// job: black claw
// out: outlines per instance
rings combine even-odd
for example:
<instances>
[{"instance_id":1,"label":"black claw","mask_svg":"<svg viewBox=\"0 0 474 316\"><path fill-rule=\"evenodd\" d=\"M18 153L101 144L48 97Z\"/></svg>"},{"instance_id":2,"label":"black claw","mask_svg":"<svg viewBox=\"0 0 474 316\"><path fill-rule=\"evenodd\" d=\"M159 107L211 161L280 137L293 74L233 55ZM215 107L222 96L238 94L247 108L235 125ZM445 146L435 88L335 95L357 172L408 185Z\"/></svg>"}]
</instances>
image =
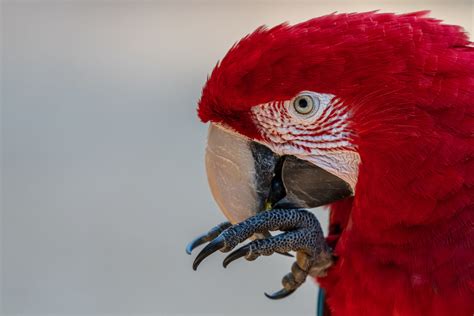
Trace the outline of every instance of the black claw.
<instances>
[{"instance_id":1,"label":"black claw","mask_svg":"<svg viewBox=\"0 0 474 316\"><path fill-rule=\"evenodd\" d=\"M218 236L221 232L233 225L229 222L224 222L214 227L208 232L199 236L193 240L187 245L186 250L187 254L191 254L192 251L197 247L207 242L212 240Z\"/></svg>"},{"instance_id":2,"label":"black claw","mask_svg":"<svg viewBox=\"0 0 474 316\"><path fill-rule=\"evenodd\" d=\"M208 235L206 234L204 234L196 238L189 243L186 248L186 253L190 255L191 255L193 249L209 241Z\"/></svg>"},{"instance_id":3,"label":"black claw","mask_svg":"<svg viewBox=\"0 0 474 316\"><path fill-rule=\"evenodd\" d=\"M224 259L223 263L223 267L225 268L229 265L228 264L237 259L245 256L248 254L250 247L249 245L246 245L236 250L231 253Z\"/></svg>"},{"instance_id":4,"label":"black claw","mask_svg":"<svg viewBox=\"0 0 474 316\"><path fill-rule=\"evenodd\" d=\"M296 289L291 290L287 290L283 288L283 289L280 290L274 293L269 295L270 294L264 293L267 298L275 300L277 299L281 299L286 297L293 293Z\"/></svg>"},{"instance_id":5,"label":"black claw","mask_svg":"<svg viewBox=\"0 0 474 316\"><path fill-rule=\"evenodd\" d=\"M295 256L288 252L282 252L276 251L277 253L282 255L285 256L289 257L293 257Z\"/></svg>"},{"instance_id":6,"label":"black claw","mask_svg":"<svg viewBox=\"0 0 474 316\"><path fill-rule=\"evenodd\" d=\"M212 241L202 249L200 253L198 254L193 263L193 270L196 270L199 265L205 258L224 247L225 241L223 237L219 236L217 238Z\"/></svg>"}]
</instances>

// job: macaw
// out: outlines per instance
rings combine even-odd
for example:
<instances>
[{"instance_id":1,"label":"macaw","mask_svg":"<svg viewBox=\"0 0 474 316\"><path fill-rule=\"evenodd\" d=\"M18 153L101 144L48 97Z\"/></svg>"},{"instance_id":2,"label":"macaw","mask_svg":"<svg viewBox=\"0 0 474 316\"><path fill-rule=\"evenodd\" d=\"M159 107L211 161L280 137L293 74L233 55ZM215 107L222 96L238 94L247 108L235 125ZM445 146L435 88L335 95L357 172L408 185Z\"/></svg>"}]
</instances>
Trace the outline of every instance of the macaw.
<instances>
[{"instance_id":1,"label":"macaw","mask_svg":"<svg viewBox=\"0 0 474 316\"><path fill-rule=\"evenodd\" d=\"M253 260L260 256L296 251L296 261L283 279L283 289L267 297L277 299L291 294L310 276L315 277L326 294L326 315L381 315L400 316L423 315L474 315L474 48L462 28L427 16L427 11L404 14L366 12L327 15L294 25L282 24L271 28L261 27L235 44L216 66L207 80L198 103L198 116L204 122L210 122L205 161L211 191L219 207L229 220L215 227L189 244L188 253L198 246L209 242L197 256L193 265L194 270L208 256L217 251L227 252L248 239L253 239L224 258L224 266L239 258ZM316 216L308 209L323 205L330 206L329 235L324 237ZM270 231L283 231L273 236Z\"/></svg>"}]
</instances>

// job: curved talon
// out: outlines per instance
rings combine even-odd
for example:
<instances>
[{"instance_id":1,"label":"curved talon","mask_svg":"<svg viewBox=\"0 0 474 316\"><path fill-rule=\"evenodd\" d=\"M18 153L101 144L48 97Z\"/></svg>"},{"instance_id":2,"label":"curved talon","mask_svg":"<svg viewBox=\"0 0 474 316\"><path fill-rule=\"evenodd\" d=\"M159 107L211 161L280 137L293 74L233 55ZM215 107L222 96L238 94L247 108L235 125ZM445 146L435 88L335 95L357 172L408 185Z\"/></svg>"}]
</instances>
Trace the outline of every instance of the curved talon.
<instances>
[{"instance_id":1,"label":"curved talon","mask_svg":"<svg viewBox=\"0 0 474 316\"><path fill-rule=\"evenodd\" d=\"M191 255L193 249L209 241L208 234L206 233L196 238L189 243L186 247L186 253L189 255Z\"/></svg>"},{"instance_id":2,"label":"curved talon","mask_svg":"<svg viewBox=\"0 0 474 316\"><path fill-rule=\"evenodd\" d=\"M217 238L212 241L202 249L200 253L198 254L193 263L193 270L196 270L199 265L205 258L224 247L225 243L225 241L223 237L222 236L218 236Z\"/></svg>"},{"instance_id":3,"label":"curved talon","mask_svg":"<svg viewBox=\"0 0 474 316\"><path fill-rule=\"evenodd\" d=\"M280 299L284 298L292 294L296 289L288 290L284 288L272 294L267 294L266 292L264 293L266 297L273 300Z\"/></svg>"},{"instance_id":4,"label":"curved talon","mask_svg":"<svg viewBox=\"0 0 474 316\"><path fill-rule=\"evenodd\" d=\"M186 249L186 253L189 254L197 247L209 241L211 241L215 238L223 231L233 225L229 222L224 222L214 227L206 233L199 236L193 240L187 245Z\"/></svg>"},{"instance_id":5,"label":"curved talon","mask_svg":"<svg viewBox=\"0 0 474 316\"><path fill-rule=\"evenodd\" d=\"M206 235L202 235L192 241L186 248L188 253L198 246L210 241L199 253L195 259L192 266L195 271L203 260L218 250L225 252L232 250L239 244L253 236L254 240L230 253L223 261L223 266L227 267L231 262L243 257L249 260L255 259L260 255L269 255L276 252L291 256L285 251L290 250L296 251L296 261L293 265L291 271L282 279L283 289L271 294L264 293L270 299L281 299L290 295L305 282L307 276L316 269L315 273L319 276L333 261L326 258L332 253L327 244L317 218L310 212L304 209L274 209L266 212L262 212L235 225L228 223L220 224L209 231ZM268 229L284 231L276 236L272 236ZM328 252L328 256L321 256Z\"/></svg>"},{"instance_id":6,"label":"curved talon","mask_svg":"<svg viewBox=\"0 0 474 316\"><path fill-rule=\"evenodd\" d=\"M243 246L240 248L236 250L231 253L224 259L223 263L223 267L226 268L228 264L237 259L243 257L247 255L250 249L249 243L248 245Z\"/></svg>"}]
</instances>

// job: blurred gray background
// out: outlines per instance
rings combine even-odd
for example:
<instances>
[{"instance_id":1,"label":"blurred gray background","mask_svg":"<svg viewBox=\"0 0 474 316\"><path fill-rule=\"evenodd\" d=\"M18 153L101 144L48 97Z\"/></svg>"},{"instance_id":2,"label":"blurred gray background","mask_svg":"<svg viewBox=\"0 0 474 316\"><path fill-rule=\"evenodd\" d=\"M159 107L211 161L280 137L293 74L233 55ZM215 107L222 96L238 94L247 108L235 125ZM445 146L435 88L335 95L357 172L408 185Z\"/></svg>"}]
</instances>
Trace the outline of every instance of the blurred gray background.
<instances>
[{"instance_id":1,"label":"blurred gray background","mask_svg":"<svg viewBox=\"0 0 474 316\"><path fill-rule=\"evenodd\" d=\"M195 106L207 74L233 43L262 24L274 25L284 21L297 22L335 11L345 12L375 10L402 12L431 8L433 16L464 27L471 33L473 25L473 5L471 1L391 1L255 1L3 1L1 6L2 196L2 310L4 315L100 315L104 314L195 315L314 315L317 288L311 280L287 300L269 301L262 293L279 289L281 277L289 271L292 259L280 256L266 257L251 263L241 260L224 270L221 265L223 254L212 255L195 273L191 268L192 258L186 255L184 249L189 240L223 220L208 190L203 160L207 126L197 120Z\"/></svg>"}]
</instances>

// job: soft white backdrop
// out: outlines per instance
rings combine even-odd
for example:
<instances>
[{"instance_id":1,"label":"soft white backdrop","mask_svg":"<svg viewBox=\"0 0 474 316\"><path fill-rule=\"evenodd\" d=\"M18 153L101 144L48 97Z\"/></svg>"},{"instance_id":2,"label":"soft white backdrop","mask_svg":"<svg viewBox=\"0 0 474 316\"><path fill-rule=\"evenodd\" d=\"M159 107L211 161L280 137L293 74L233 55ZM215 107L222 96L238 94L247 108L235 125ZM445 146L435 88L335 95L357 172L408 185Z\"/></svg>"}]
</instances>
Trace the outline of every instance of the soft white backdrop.
<instances>
[{"instance_id":1,"label":"soft white backdrop","mask_svg":"<svg viewBox=\"0 0 474 316\"><path fill-rule=\"evenodd\" d=\"M2 310L5 315L139 314L294 315L314 315L317 287L310 281L287 300L269 301L262 293L279 289L281 277L289 271L292 260L281 256L266 257L251 263L241 260L224 270L221 265L223 255L219 253L206 260L195 273L191 268L192 258L185 254L184 247L189 240L222 220L208 189L203 163L206 129L196 118L195 105L207 74L233 43L262 24L274 25L284 21L296 22L335 11L343 12L375 10L402 12L431 8L433 16L465 27L467 31L472 31L473 21L472 1L406 1L286 1L127 1L2 1L1 27L2 43L1 75L2 113Z\"/></svg>"}]
</instances>

